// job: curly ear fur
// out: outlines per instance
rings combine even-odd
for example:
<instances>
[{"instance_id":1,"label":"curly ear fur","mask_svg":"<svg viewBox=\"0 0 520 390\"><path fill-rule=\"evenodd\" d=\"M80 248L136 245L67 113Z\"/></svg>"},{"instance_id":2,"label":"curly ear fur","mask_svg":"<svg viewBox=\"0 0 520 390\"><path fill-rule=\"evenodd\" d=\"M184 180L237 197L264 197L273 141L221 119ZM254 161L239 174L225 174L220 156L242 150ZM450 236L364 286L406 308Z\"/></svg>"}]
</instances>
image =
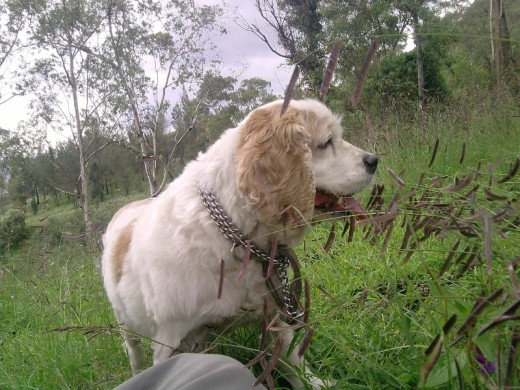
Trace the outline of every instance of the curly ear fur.
<instances>
[{"instance_id":1,"label":"curly ear fur","mask_svg":"<svg viewBox=\"0 0 520 390\"><path fill-rule=\"evenodd\" d=\"M311 152L310 145L311 139L310 134L306 131L303 114L291 108L280 118L280 106L270 108L263 108L253 111L242 127L240 135L236 159L238 189L248 200L248 206L255 211L260 221L270 225L299 223L302 219L310 220L313 214L315 190L314 179L310 164Z\"/></svg>"}]
</instances>

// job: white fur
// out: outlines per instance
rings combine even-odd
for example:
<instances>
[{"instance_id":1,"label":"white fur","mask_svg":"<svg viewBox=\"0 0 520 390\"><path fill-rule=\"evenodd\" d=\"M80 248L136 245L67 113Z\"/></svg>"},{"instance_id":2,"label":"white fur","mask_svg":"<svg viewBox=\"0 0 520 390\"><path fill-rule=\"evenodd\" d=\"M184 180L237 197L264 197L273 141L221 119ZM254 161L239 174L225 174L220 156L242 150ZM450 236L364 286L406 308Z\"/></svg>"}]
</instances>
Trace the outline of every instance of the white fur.
<instances>
[{"instance_id":1,"label":"white fur","mask_svg":"<svg viewBox=\"0 0 520 390\"><path fill-rule=\"evenodd\" d=\"M187 165L182 174L157 198L133 203L120 210L111 221L104 237L103 271L105 287L119 322L130 332L153 339L154 364L164 361L177 351L202 350L216 328L222 329L232 324L243 324L258 321L262 316L262 309L265 296L274 309L274 304L266 287L261 267L257 262L251 261L243 278L237 278L241 264L231 253L231 242L223 236L209 215L197 192L197 182L213 191L236 226L259 246L266 248L271 227L260 223L237 189L235 169L235 153L240 132L247 119L236 127L227 130L215 144ZM341 139L342 130L338 119L321 103L310 100L290 102L293 108L312 112L317 119L312 130L311 163L317 188L340 194L349 194L359 191L369 184L372 177L366 170L361 159L366 153ZM133 373L145 369L143 352L136 338L127 334L125 338ZM299 229L281 239L281 243L294 246L304 238L305 230ZM220 275L221 259L225 261L225 275L221 298L217 299ZM320 149L318 145L325 143L331 136L335 147ZM122 237L132 232L129 247L124 245ZM294 352L289 358L293 364L301 364ZM287 332L285 346L290 345L291 333ZM116 256L123 256L122 265L117 265ZM293 377L293 383L297 386L302 385ZM270 107L281 102L275 102L263 107ZM314 386L319 389L320 383L316 382Z\"/></svg>"}]
</instances>

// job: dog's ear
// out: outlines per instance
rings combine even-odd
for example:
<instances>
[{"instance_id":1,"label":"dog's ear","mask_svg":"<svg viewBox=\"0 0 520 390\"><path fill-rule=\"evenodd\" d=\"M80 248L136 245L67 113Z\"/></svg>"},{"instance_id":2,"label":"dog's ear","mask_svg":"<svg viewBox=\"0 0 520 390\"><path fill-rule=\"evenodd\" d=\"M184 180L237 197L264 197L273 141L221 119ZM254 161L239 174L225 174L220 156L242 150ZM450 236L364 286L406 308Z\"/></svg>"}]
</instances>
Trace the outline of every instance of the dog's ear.
<instances>
[{"instance_id":1,"label":"dog's ear","mask_svg":"<svg viewBox=\"0 0 520 390\"><path fill-rule=\"evenodd\" d=\"M260 108L252 112L240 129L240 138L236 156L238 189L248 201L248 205L257 215L261 222L272 225L282 224L286 226L290 226L312 218L314 206L315 189L313 172L310 165L311 151L310 146L311 138L305 126L303 113L290 107L280 118L280 106L275 106L271 108Z\"/></svg>"}]
</instances>

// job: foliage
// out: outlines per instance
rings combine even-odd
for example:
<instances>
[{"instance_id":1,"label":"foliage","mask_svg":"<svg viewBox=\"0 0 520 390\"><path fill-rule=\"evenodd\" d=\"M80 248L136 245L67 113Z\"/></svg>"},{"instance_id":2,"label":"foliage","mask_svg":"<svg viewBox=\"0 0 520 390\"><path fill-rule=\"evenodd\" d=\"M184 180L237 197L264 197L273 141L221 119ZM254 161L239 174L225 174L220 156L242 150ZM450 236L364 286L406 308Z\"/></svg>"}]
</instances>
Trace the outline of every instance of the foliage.
<instances>
[{"instance_id":1,"label":"foliage","mask_svg":"<svg viewBox=\"0 0 520 390\"><path fill-rule=\"evenodd\" d=\"M4 251L18 248L29 235L29 232L26 226L24 213L20 211L8 211L0 220L0 252L4 252Z\"/></svg>"},{"instance_id":2,"label":"foliage","mask_svg":"<svg viewBox=\"0 0 520 390\"><path fill-rule=\"evenodd\" d=\"M386 241L387 230L377 233L367 225L357 225L351 240L348 233L341 235L343 219L335 219L318 225L297 250L303 274L311 284L311 323L316 333L307 353L307 360L319 376L336 379L336 389L367 388L418 388L421 384L421 371L432 366L425 384L442 388L457 387L460 380L466 388L504 383L510 344L518 325L513 319L501 322L501 315L516 302L518 292L507 267L519 254L520 240L517 214L492 221L488 233L481 217L466 221L477 235L465 236L460 229L441 229L434 235L424 238L425 226L438 227L439 221L462 223L480 210L492 216L507 204L518 211L519 173L503 183L496 183L505 177L518 153L520 128L514 100L497 109L494 96L490 96L471 112L459 106L426 113L415 121L409 115L389 114L375 132L365 120L357 130L347 126L348 138L381 156L377 186L386 186L380 197L380 208L368 207L373 212L384 212L398 193L400 216L394 220L393 232ZM3 353L0 362L0 388L47 387L112 388L131 376L118 328L103 290L99 268L100 251L90 252L78 243L66 241L64 233L80 234L81 213L68 203L26 217L30 226L41 224L43 233L36 232L16 251L11 251L0 267L2 287L0 291L0 341ZM258 353L258 330L254 327L217 338L216 351L228 354L246 363ZM109 195L105 201L93 206L93 219L102 231L116 210L124 204L147 195L143 192L129 197ZM329 252L324 249L332 222L336 224L336 240ZM486 271L486 237L491 237L492 275ZM417 247L401 249L409 225L416 227L407 239L410 244L417 239ZM486 303L481 297L488 297L500 288L499 298ZM443 327L454 313L457 319L443 333ZM51 246L44 234L52 232L55 239ZM512 386L517 386L520 378L514 375L510 378ZM473 181L463 188L467 175L473 175ZM474 307L477 302L485 302L476 313ZM459 182L456 192L446 188ZM413 197L406 197L415 187L417 191ZM354 126L353 116L344 119ZM491 324L497 326L487 331L485 327ZM470 194L476 183L480 187ZM364 203L371 199L367 192ZM424 171L422 184L418 183Z\"/></svg>"},{"instance_id":3,"label":"foliage","mask_svg":"<svg viewBox=\"0 0 520 390\"><path fill-rule=\"evenodd\" d=\"M417 91L416 64L416 52L411 52L389 55L375 65L367 82L365 99L371 105L383 107L387 109L390 107L394 109L408 109L416 100ZM437 54L430 51L424 51L424 64L425 86L426 96L429 101L440 102L445 101L448 97L449 92L443 78L442 65L438 58Z\"/></svg>"},{"instance_id":4,"label":"foliage","mask_svg":"<svg viewBox=\"0 0 520 390\"><path fill-rule=\"evenodd\" d=\"M196 96L192 100L185 94L180 103L173 108L173 122L177 133L186 134L186 141L176 149L176 155L183 160L187 161L195 157L199 151L203 150L217 139L223 131L238 124L252 109L275 99L275 97L270 89L270 82L257 78L243 80L237 87L238 81L231 77L225 77L208 72L205 77Z\"/></svg>"}]
</instances>

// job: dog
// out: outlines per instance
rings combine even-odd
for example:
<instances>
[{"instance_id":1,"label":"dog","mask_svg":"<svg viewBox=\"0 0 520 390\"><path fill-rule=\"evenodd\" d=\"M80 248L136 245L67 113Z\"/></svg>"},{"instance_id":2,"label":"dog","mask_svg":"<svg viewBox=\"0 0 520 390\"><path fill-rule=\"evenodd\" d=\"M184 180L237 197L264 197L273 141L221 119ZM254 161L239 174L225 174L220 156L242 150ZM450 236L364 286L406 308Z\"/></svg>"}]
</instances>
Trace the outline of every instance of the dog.
<instances>
[{"instance_id":1,"label":"dog","mask_svg":"<svg viewBox=\"0 0 520 390\"><path fill-rule=\"evenodd\" d=\"M177 352L201 351L214 334L228 328L261 321L264 317L264 301L271 313L281 310L286 316L280 316L280 325L298 311L288 296L287 280L279 273L282 254L271 287L265 282L272 269L274 241L281 248L293 248L301 242L313 222L339 212L361 213L362 209L352 195L364 189L372 180L378 164L377 157L358 148L342 139L341 120L322 103L315 100L292 100L282 115L283 101L271 102L252 111L237 127L226 130L219 139L195 160L187 164L182 173L156 198L138 201L125 206L114 215L103 238L104 248L102 266L105 289L118 321L126 331L124 337L133 374L145 368L144 352L137 335L144 336L152 340L154 364L164 361ZM293 333L289 330L283 333L283 351L292 365L302 365L302 358L294 351L289 351ZM293 374L289 374L289 379L296 388L304 384ZM313 388L319 388L324 384L316 378ZM264 259L246 262L249 257ZM285 290L276 295L271 289Z\"/></svg>"}]
</instances>

